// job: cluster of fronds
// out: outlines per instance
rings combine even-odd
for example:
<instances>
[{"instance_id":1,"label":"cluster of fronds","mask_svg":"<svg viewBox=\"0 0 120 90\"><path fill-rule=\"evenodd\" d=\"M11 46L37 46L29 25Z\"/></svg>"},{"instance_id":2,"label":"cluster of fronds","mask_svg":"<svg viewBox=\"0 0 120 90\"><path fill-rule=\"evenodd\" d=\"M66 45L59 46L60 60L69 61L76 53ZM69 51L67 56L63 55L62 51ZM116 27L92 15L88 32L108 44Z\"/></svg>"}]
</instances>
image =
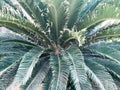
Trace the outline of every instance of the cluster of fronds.
<instances>
[{"instance_id":1,"label":"cluster of fronds","mask_svg":"<svg viewBox=\"0 0 120 90\"><path fill-rule=\"evenodd\" d=\"M1 41L0 42L0 89L5 90L18 90L16 89L25 90L36 90L41 88L41 85L43 90L118 90L119 88L120 77L120 45L119 41L120 31L119 32L120 26L120 1L116 0L0 0L0 26L5 27L17 34L19 34L15 36L19 38L10 37L0 36Z\"/></svg>"}]
</instances>

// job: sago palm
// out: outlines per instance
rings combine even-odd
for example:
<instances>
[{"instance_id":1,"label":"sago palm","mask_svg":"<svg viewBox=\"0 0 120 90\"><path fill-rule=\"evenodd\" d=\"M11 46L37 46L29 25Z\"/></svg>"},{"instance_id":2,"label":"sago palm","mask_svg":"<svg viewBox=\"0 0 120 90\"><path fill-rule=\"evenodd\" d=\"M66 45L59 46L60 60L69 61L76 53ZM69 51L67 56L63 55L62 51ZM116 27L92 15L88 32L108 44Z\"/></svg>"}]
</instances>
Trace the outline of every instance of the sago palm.
<instances>
[{"instance_id":1,"label":"sago palm","mask_svg":"<svg viewBox=\"0 0 120 90\"><path fill-rule=\"evenodd\" d=\"M41 86L43 90L119 90L120 76L120 45L119 41L120 31L120 1L118 0L0 0L0 26L5 27L14 32L14 34L9 34L9 36L5 36L1 35L0 42L0 90L40 90Z\"/></svg>"}]
</instances>

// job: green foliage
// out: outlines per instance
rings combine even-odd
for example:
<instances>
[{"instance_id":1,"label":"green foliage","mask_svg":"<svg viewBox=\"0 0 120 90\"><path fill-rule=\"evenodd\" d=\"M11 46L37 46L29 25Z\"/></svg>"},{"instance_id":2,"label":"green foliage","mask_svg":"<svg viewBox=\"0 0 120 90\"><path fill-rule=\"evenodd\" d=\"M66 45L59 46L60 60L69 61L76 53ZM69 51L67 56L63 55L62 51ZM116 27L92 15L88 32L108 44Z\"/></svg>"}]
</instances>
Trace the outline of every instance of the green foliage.
<instances>
[{"instance_id":1,"label":"green foliage","mask_svg":"<svg viewBox=\"0 0 120 90\"><path fill-rule=\"evenodd\" d=\"M70 59L71 60L67 61L69 65L70 73L70 75L72 79L76 89L81 90L92 90L91 84L90 83L87 77L87 75L85 71L85 66L84 59L82 54L78 48L71 48L68 50L68 54Z\"/></svg>"},{"instance_id":2,"label":"green foliage","mask_svg":"<svg viewBox=\"0 0 120 90\"><path fill-rule=\"evenodd\" d=\"M109 90L107 89L112 90L117 90L117 86L115 84L113 79L109 73L110 72L107 72L106 68L103 66L91 60L88 59L92 59L90 58L89 57L86 61L86 64L90 69L92 71L94 72L92 73L91 72L91 76L88 70L89 76L90 77L92 82L96 84L94 85L98 87L98 90L100 89L101 90ZM94 79L95 77L99 79L93 80L93 77ZM94 73L94 76L93 74Z\"/></svg>"},{"instance_id":3,"label":"green foliage","mask_svg":"<svg viewBox=\"0 0 120 90\"><path fill-rule=\"evenodd\" d=\"M119 28L120 22L120 0L0 0L0 27L5 27L9 29L13 33L6 33L9 35L2 35L3 30L0 28L0 90L40 90L41 88L44 90L119 90L120 76L120 38L119 40L120 34Z\"/></svg>"},{"instance_id":4,"label":"green foliage","mask_svg":"<svg viewBox=\"0 0 120 90\"><path fill-rule=\"evenodd\" d=\"M67 64L66 60L68 59L66 55L63 54L63 56L51 55L50 62L50 66L52 70L53 77L51 83L50 89L53 90L66 90L67 82L69 74L68 64L67 66L66 62Z\"/></svg>"}]
</instances>

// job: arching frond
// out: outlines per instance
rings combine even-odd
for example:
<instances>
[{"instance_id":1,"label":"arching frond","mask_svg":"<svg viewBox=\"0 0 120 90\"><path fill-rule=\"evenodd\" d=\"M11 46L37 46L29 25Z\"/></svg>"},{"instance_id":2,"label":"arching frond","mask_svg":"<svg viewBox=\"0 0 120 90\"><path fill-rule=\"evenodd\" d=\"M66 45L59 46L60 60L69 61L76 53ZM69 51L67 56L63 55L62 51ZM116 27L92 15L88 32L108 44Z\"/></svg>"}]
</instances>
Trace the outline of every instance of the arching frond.
<instances>
[{"instance_id":1,"label":"arching frond","mask_svg":"<svg viewBox=\"0 0 120 90\"><path fill-rule=\"evenodd\" d=\"M112 78L112 77L109 73L106 68L101 65L97 63L92 60L88 60L91 58L86 58L85 63L86 61L86 65L91 69L87 69L88 77L92 80L90 81L94 83L93 86L95 84L96 87L98 87L98 90L117 90L117 88L116 84L115 84L113 79Z\"/></svg>"},{"instance_id":2,"label":"arching frond","mask_svg":"<svg viewBox=\"0 0 120 90\"><path fill-rule=\"evenodd\" d=\"M85 5L81 8L83 8L80 13L79 18L79 20L82 20L87 14L91 12L95 9L97 5L100 5L98 4L104 0L89 0L89 1L85 3Z\"/></svg>"},{"instance_id":3,"label":"arching frond","mask_svg":"<svg viewBox=\"0 0 120 90\"><path fill-rule=\"evenodd\" d=\"M86 42L90 42L88 43L99 41L100 39L105 40L109 40L109 38L112 38L110 37L115 38L119 37L119 26L120 20L118 19L110 19L105 21L104 20L101 24L100 22L99 25L97 25L94 27L89 28L86 35Z\"/></svg>"},{"instance_id":4,"label":"arching frond","mask_svg":"<svg viewBox=\"0 0 120 90\"><path fill-rule=\"evenodd\" d=\"M14 39L10 40L3 40L2 43L6 43L11 42L17 43L28 46L32 47L36 47L38 45L35 45L35 44L28 41L15 39L13 40Z\"/></svg>"},{"instance_id":5,"label":"arching frond","mask_svg":"<svg viewBox=\"0 0 120 90\"><path fill-rule=\"evenodd\" d=\"M51 70L50 70L47 75L45 80L43 84L43 90L50 90L51 88L52 75L52 74Z\"/></svg>"},{"instance_id":6,"label":"arching frond","mask_svg":"<svg viewBox=\"0 0 120 90\"><path fill-rule=\"evenodd\" d=\"M102 65L111 71L115 72L118 78L119 76L120 78L120 73L119 64L115 62L108 59L105 59L93 57L93 59L91 56L91 59L98 63Z\"/></svg>"},{"instance_id":7,"label":"arching frond","mask_svg":"<svg viewBox=\"0 0 120 90\"><path fill-rule=\"evenodd\" d=\"M106 57L107 57L112 60L118 63L120 63L120 57L119 59L120 53L120 51L114 48L110 47L108 47L110 46L103 43L95 43L97 44L93 44L89 46L88 45L88 49L92 51L100 54Z\"/></svg>"},{"instance_id":8,"label":"arching frond","mask_svg":"<svg viewBox=\"0 0 120 90\"><path fill-rule=\"evenodd\" d=\"M69 65L70 73L72 79L74 84L75 88L79 90L92 90L91 84L90 83L88 79L87 80L87 76L85 70L85 66L84 59L81 52L77 47L72 47L74 48L70 48L68 51L69 59L70 57L69 61L67 61Z\"/></svg>"},{"instance_id":9,"label":"arching frond","mask_svg":"<svg viewBox=\"0 0 120 90\"><path fill-rule=\"evenodd\" d=\"M68 5L68 10L69 8L68 15L68 20L67 27L70 29L73 27L76 22L76 21L78 18L78 16L80 12L81 8L84 3L84 0L68 0L68 3L67 0L66 1L66 2Z\"/></svg>"},{"instance_id":10,"label":"arching frond","mask_svg":"<svg viewBox=\"0 0 120 90\"><path fill-rule=\"evenodd\" d=\"M5 89L9 86L7 85L10 85L14 78L16 73L21 60L21 58L27 51L28 53L29 48L28 50L27 48L16 43L1 43L2 40L11 39L11 37L12 37L13 39L12 33L10 38L9 36L8 38L7 35L5 38L5 36L1 38L0 36L0 38L1 42L0 40L0 88L3 90L7 90ZM19 38L18 36L15 37Z\"/></svg>"},{"instance_id":11,"label":"arching frond","mask_svg":"<svg viewBox=\"0 0 120 90\"><path fill-rule=\"evenodd\" d=\"M0 41L0 71L1 71L8 67L18 60L22 59L21 58L21 56L22 56L30 49L27 49L27 48L15 43L1 43ZM0 36L0 39L1 41L7 39L9 39L4 37L2 39ZM10 37L9 38L10 40ZM20 48L17 48L18 47Z\"/></svg>"},{"instance_id":12,"label":"arching frond","mask_svg":"<svg viewBox=\"0 0 120 90\"><path fill-rule=\"evenodd\" d=\"M108 1L102 0L91 0L92 3L88 5L85 6L88 7L88 8L85 8L88 10L85 10L89 13L86 13L84 17L80 22L78 25L79 29L79 30L87 27L91 25L99 22L100 21L110 19L108 18L119 19L120 17L120 16L118 12L119 12L119 6L118 5L119 1L116 2L111 0L106 0ZM91 7L92 5L96 7L92 8L92 12L90 9L89 11L89 7ZM84 8L83 9L84 11Z\"/></svg>"},{"instance_id":13,"label":"arching frond","mask_svg":"<svg viewBox=\"0 0 120 90\"><path fill-rule=\"evenodd\" d=\"M8 86L9 85L10 85L13 80L15 76L15 72L17 72L17 69L19 65L19 63L20 59L18 62L14 62L13 64L6 68L2 71L0 71L0 88L1 90L5 90ZM4 83L3 84L3 82L4 82Z\"/></svg>"},{"instance_id":14,"label":"arching frond","mask_svg":"<svg viewBox=\"0 0 120 90\"><path fill-rule=\"evenodd\" d=\"M50 70L49 63L49 59L48 61L46 57L44 58L40 58L40 61L37 68L35 69L37 69L37 73L31 78L33 78L29 84L27 86L26 90L35 90L39 89L39 86L43 84L44 84L44 80L48 74Z\"/></svg>"},{"instance_id":15,"label":"arching frond","mask_svg":"<svg viewBox=\"0 0 120 90\"><path fill-rule=\"evenodd\" d=\"M28 14L29 15L30 15L35 22L35 23L39 24L42 28L44 30L46 30L47 26L47 13L46 15L47 11L47 8L45 4L40 1L42 0L33 0L35 1L31 0L19 0L18 2L22 7Z\"/></svg>"},{"instance_id":16,"label":"arching frond","mask_svg":"<svg viewBox=\"0 0 120 90\"><path fill-rule=\"evenodd\" d=\"M43 51L42 49L38 48L34 48L31 50L23 56L21 61L16 75L14 79L12 84L11 84L9 88L8 86L8 90L10 87L11 89L16 87L15 86L15 85L19 85L18 89L19 88L20 88L21 85L25 85L27 81L28 81L32 74L33 69L38 61L39 61L39 57L40 57Z\"/></svg>"},{"instance_id":17,"label":"arching frond","mask_svg":"<svg viewBox=\"0 0 120 90\"><path fill-rule=\"evenodd\" d=\"M50 89L53 90L66 90L68 77L69 73L69 71L68 67L66 63L67 63L66 60L68 59L63 53L63 56L53 55L55 54L51 55L50 60L50 64L52 71L52 80L50 86L51 84Z\"/></svg>"},{"instance_id":18,"label":"arching frond","mask_svg":"<svg viewBox=\"0 0 120 90\"><path fill-rule=\"evenodd\" d=\"M50 31L51 38L57 43L59 42L57 41L60 36L60 32L64 30L64 27L66 23L66 21L67 17L66 19L67 13L66 9L67 7L64 1L65 0L58 0L60 1L57 0L55 1L52 2L52 0L50 4L48 4L48 6L49 14L48 12L49 17Z\"/></svg>"}]
</instances>

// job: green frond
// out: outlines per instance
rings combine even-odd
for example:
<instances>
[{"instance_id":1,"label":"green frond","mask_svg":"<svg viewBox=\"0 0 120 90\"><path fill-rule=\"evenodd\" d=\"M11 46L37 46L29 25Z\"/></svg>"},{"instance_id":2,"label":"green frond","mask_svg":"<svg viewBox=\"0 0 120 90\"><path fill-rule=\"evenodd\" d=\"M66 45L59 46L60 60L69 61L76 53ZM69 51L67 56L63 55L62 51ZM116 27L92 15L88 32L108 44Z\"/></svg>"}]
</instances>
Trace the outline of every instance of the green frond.
<instances>
[{"instance_id":1,"label":"green frond","mask_svg":"<svg viewBox=\"0 0 120 90\"><path fill-rule=\"evenodd\" d=\"M114 40L115 37L116 39L119 38L120 34L120 30L119 32L120 28L119 26L115 26L117 27L113 27L106 30L99 32L101 33L96 34L96 37L95 35L91 41L94 41L105 40L105 41Z\"/></svg>"},{"instance_id":2,"label":"green frond","mask_svg":"<svg viewBox=\"0 0 120 90\"><path fill-rule=\"evenodd\" d=\"M110 18L115 19L120 19L119 11L120 13L119 8L119 6L117 5L119 2L118 0L117 2L110 0L105 1L103 0L97 0L94 2L94 0L92 0L95 4L95 2L101 2L91 11L88 10L88 11L87 15L86 13L83 19L81 20L79 24L78 23L79 30L87 27L98 22L98 21L110 19ZM92 5L88 5L87 7L91 6ZM111 3L112 1L112 5Z\"/></svg>"},{"instance_id":3,"label":"green frond","mask_svg":"<svg viewBox=\"0 0 120 90\"><path fill-rule=\"evenodd\" d=\"M51 84L50 89L51 90L66 90L68 77L69 73L69 71L68 67L66 63L67 63L66 60L68 59L67 56L65 56L62 52L63 56L60 56L52 54L50 57L50 65L52 72L52 80L50 86Z\"/></svg>"},{"instance_id":4,"label":"green frond","mask_svg":"<svg viewBox=\"0 0 120 90\"><path fill-rule=\"evenodd\" d=\"M13 80L15 76L15 74L17 71L18 65L19 67L20 59L18 62L14 62L13 64L6 68L2 71L0 71L0 89L3 90L7 90L5 89L9 86L7 85L10 85Z\"/></svg>"},{"instance_id":5,"label":"green frond","mask_svg":"<svg viewBox=\"0 0 120 90\"><path fill-rule=\"evenodd\" d=\"M108 70L111 74L113 78L115 83L116 83L118 90L120 88L120 84L119 81L120 83L120 78L118 77L117 77L116 73L108 69Z\"/></svg>"},{"instance_id":6,"label":"green frond","mask_svg":"<svg viewBox=\"0 0 120 90\"><path fill-rule=\"evenodd\" d=\"M95 9L97 5L99 5L100 2L104 0L91 0L87 2L86 2L84 6L82 7L83 9L81 11L79 16L79 20L82 20L87 14L91 12Z\"/></svg>"},{"instance_id":7,"label":"green frond","mask_svg":"<svg viewBox=\"0 0 120 90\"><path fill-rule=\"evenodd\" d=\"M120 77L120 64L115 62L116 61L112 61L108 59L95 57L89 57L91 60L96 62L102 65L110 71L114 73L116 73L117 77Z\"/></svg>"},{"instance_id":8,"label":"green frond","mask_svg":"<svg viewBox=\"0 0 120 90\"><path fill-rule=\"evenodd\" d=\"M45 4L40 1L42 0L33 0L35 1L31 0L19 0L18 2L22 7L28 14L29 16L30 14L30 16L35 22L36 23L40 25L43 30L45 30L47 27L47 22L48 24L47 19L47 8Z\"/></svg>"},{"instance_id":9,"label":"green frond","mask_svg":"<svg viewBox=\"0 0 120 90\"><path fill-rule=\"evenodd\" d=\"M51 70L50 70L47 75L45 80L43 84L43 90L50 90L52 78L52 74Z\"/></svg>"},{"instance_id":10,"label":"green frond","mask_svg":"<svg viewBox=\"0 0 120 90\"><path fill-rule=\"evenodd\" d=\"M87 66L85 68L88 78L92 81L91 82L93 90L95 89L96 90L96 89L101 90L105 90L105 89L102 83L93 71Z\"/></svg>"},{"instance_id":11,"label":"green frond","mask_svg":"<svg viewBox=\"0 0 120 90\"><path fill-rule=\"evenodd\" d=\"M101 32L102 31L113 27L113 28L117 26L119 26L120 22L120 19L106 19L108 20L104 20L99 22L92 25L87 28L87 33L86 37L89 37L96 34L97 33Z\"/></svg>"},{"instance_id":12,"label":"green frond","mask_svg":"<svg viewBox=\"0 0 120 90\"><path fill-rule=\"evenodd\" d=\"M93 12L95 9L97 5L98 7L99 3L100 3L104 0L88 0L90 1L85 0L83 6L82 4L81 10L79 14L78 19L76 23L76 27L79 32L80 30L85 28L88 27L89 26L89 24L91 25L91 24L90 22L88 25L87 27L87 25L85 20L84 22L84 19L88 18L89 13ZM85 23L86 24L83 23L85 22ZM85 25L86 25L85 27L84 25ZM97 23L97 22L96 21L96 23ZM87 22L87 23L88 23L88 22Z\"/></svg>"},{"instance_id":13,"label":"green frond","mask_svg":"<svg viewBox=\"0 0 120 90\"><path fill-rule=\"evenodd\" d=\"M38 46L28 41L15 39L13 40L14 39L10 40L4 40L0 43L7 43L12 42L17 43L28 46L33 47L34 47Z\"/></svg>"},{"instance_id":14,"label":"green frond","mask_svg":"<svg viewBox=\"0 0 120 90\"><path fill-rule=\"evenodd\" d=\"M29 21L30 23L30 20L26 18L26 17L23 12L22 13L19 7L19 5L14 4L14 2L10 0L9 1L7 0L2 0L3 4L0 9L0 14L1 12L0 17L1 18L7 19L18 20L23 23L24 22Z\"/></svg>"},{"instance_id":15,"label":"green frond","mask_svg":"<svg viewBox=\"0 0 120 90\"><path fill-rule=\"evenodd\" d=\"M66 0L66 2L68 5L68 19L67 26L69 29L73 28L73 27L78 19L78 14L79 16L80 10L81 8L84 3L84 0L67 0L69 1Z\"/></svg>"},{"instance_id":16,"label":"green frond","mask_svg":"<svg viewBox=\"0 0 120 90\"><path fill-rule=\"evenodd\" d=\"M66 23L67 19L66 16L67 18L67 13L66 9L67 7L65 3L64 2L60 2L59 1L60 5L56 6L56 2L58 2L58 0L55 2L55 1L52 3L48 4L49 14L48 12L49 17L50 31L50 35L51 39L57 43L58 43L58 39L60 36L60 32L64 30L64 27ZM64 0L60 0L62 1Z\"/></svg>"},{"instance_id":17,"label":"green frond","mask_svg":"<svg viewBox=\"0 0 120 90\"><path fill-rule=\"evenodd\" d=\"M95 62L93 62L95 61L90 58L86 58L85 63L86 61L86 64L90 69L92 72L88 71L90 70L87 71L88 75L91 80L91 82L95 83L92 85L96 84L94 85L98 87L98 90L99 90L100 87L100 90L117 90L117 88L116 84L115 84L113 79L112 78L112 77L109 73L105 67ZM96 78L98 79L95 79Z\"/></svg>"},{"instance_id":18,"label":"green frond","mask_svg":"<svg viewBox=\"0 0 120 90\"><path fill-rule=\"evenodd\" d=\"M3 17L0 21L0 26L2 26L6 27L15 32L21 34L25 34L29 39L34 40L35 43L37 43L36 40L37 38L37 41L41 42L44 40L42 39L43 37L45 41L50 45L54 47L51 42L50 40L43 30L40 29L42 28L34 27L36 26L32 24L27 22L26 23L22 23L17 20L11 20L3 19Z\"/></svg>"},{"instance_id":19,"label":"green frond","mask_svg":"<svg viewBox=\"0 0 120 90\"><path fill-rule=\"evenodd\" d=\"M67 22L67 16L68 12L67 9L67 5L66 4L64 0L63 0L64 2L62 2L58 10L57 9L58 13L58 27L59 31L63 31ZM58 8L58 7L57 6L57 8ZM60 35L60 32L59 33Z\"/></svg>"},{"instance_id":20,"label":"green frond","mask_svg":"<svg viewBox=\"0 0 120 90\"><path fill-rule=\"evenodd\" d=\"M86 53L84 53L85 57L87 57L87 58L96 62L100 64L106 68L111 72L112 72L116 75L118 76L116 77L120 77L120 68L119 70L120 64L119 63L104 56L99 55L99 54L94 53L90 53L89 51ZM119 51L120 51L120 46L118 41L118 43L114 42L110 43L102 42L101 45L108 46L111 48L113 48ZM88 53L88 54L87 55L87 53Z\"/></svg>"},{"instance_id":21,"label":"green frond","mask_svg":"<svg viewBox=\"0 0 120 90\"><path fill-rule=\"evenodd\" d=\"M60 42L59 42L62 47L66 47L70 46L70 43L67 43L71 40L75 38L71 35L73 34L73 33L68 30L64 30L62 33L61 37L59 39ZM72 34L71 34L71 33L72 33Z\"/></svg>"},{"instance_id":22,"label":"green frond","mask_svg":"<svg viewBox=\"0 0 120 90\"><path fill-rule=\"evenodd\" d=\"M109 68L118 73L119 75L119 67L119 63L118 63L114 61L112 61L106 58L100 57L101 58L97 58L95 61L103 65L108 68ZM109 48L113 48L119 51L120 51L119 41L118 43L114 42L110 43L102 42L101 45L105 45L111 47ZM93 56L93 60L97 57ZM118 70L116 70L117 68ZM92 58L92 57L91 56L91 58ZM114 69L112 69L112 68L113 68Z\"/></svg>"},{"instance_id":23,"label":"green frond","mask_svg":"<svg viewBox=\"0 0 120 90\"><path fill-rule=\"evenodd\" d=\"M0 85L0 89L5 90L7 90L5 89L9 86L7 85L10 85L14 78L16 73L21 60L21 57L30 49L27 49L27 48L16 43L0 43ZM12 36L13 37L11 33L11 37L4 36L3 38L1 35L0 40L0 42L3 40L5 40L9 38L10 40ZM17 36L16 36L17 38L19 37Z\"/></svg>"},{"instance_id":24,"label":"green frond","mask_svg":"<svg viewBox=\"0 0 120 90\"><path fill-rule=\"evenodd\" d=\"M109 39L114 37L115 38L119 37L119 28L120 20L118 19L111 19L104 21L100 23L94 27L90 26L92 27L87 29L88 30L86 36L86 42L90 42L89 43L98 41L102 39L103 40L109 40Z\"/></svg>"},{"instance_id":25,"label":"green frond","mask_svg":"<svg viewBox=\"0 0 120 90\"><path fill-rule=\"evenodd\" d=\"M18 66L21 60L18 60L11 65L5 68L3 68L5 69L0 71L0 74L1 80L4 75L5 74L9 72L9 70L10 70L15 67L16 67L16 63L17 65Z\"/></svg>"},{"instance_id":26,"label":"green frond","mask_svg":"<svg viewBox=\"0 0 120 90\"><path fill-rule=\"evenodd\" d=\"M42 31L38 29L40 29L41 28L35 27L36 26L31 23L27 22L25 22L23 23L18 20L7 19L5 18L0 18L0 26L3 26L8 28L14 31L15 32L19 33L19 32L27 35L31 32L41 34Z\"/></svg>"},{"instance_id":27,"label":"green frond","mask_svg":"<svg viewBox=\"0 0 120 90\"><path fill-rule=\"evenodd\" d=\"M20 5L18 1L20 0L3 0L4 4L4 6L2 10L2 14L3 13L6 15L8 16L6 16L2 15L2 17L8 18L9 16L9 19L19 19L19 21L23 22L27 20L32 23L35 23L33 19L29 14L29 13L26 12L24 8ZM3 11L5 8L6 12L4 13Z\"/></svg>"},{"instance_id":28,"label":"green frond","mask_svg":"<svg viewBox=\"0 0 120 90\"><path fill-rule=\"evenodd\" d=\"M36 32L32 30L36 29L34 28L36 27L31 24L26 22L27 23L21 23L20 21L16 20L8 19L4 18L0 18L0 26L3 26L10 29L15 32L21 34L22 33L26 35L30 35L30 30L32 32Z\"/></svg>"},{"instance_id":29,"label":"green frond","mask_svg":"<svg viewBox=\"0 0 120 90\"><path fill-rule=\"evenodd\" d=\"M118 63L120 63L120 57L119 59L120 54L120 51L114 48L110 47L108 46L110 45L107 45L101 42L102 43L98 42L100 43L91 44L93 45L88 46L88 49L94 52L101 54L103 56L107 57L112 60Z\"/></svg>"},{"instance_id":30,"label":"green frond","mask_svg":"<svg viewBox=\"0 0 120 90\"><path fill-rule=\"evenodd\" d=\"M102 42L102 43L107 45L112 48L116 49L120 51L120 42Z\"/></svg>"},{"instance_id":31,"label":"green frond","mask_svg":"<svg viewBox=\"0 0 120 90\"><path fill-rule=\"evenodd\" d=\"M67 50L69 58L70 58L68 62L67 60L67 62L69 66L70 71L70 75L72 79L76 89L79 90L92 90L92 88L90 82L87 77L85 70L85 65L83 56L80 50L78 49L80 48L74 47L72 48L71 48L68 50Z\"/></svg>"},{"instance_id":32,"label":"green frond","mask_svg":"<svg viewBox=\"0 0 120 90\"><path fill-rule=\"evenodd\" d=\"M22 59L20 58L30 49L27 49L27 48L17 44L13 43L8 43L10 44L6 43L0 43L0 71L1 71L8 67L18 60ZM1 39L0 37L0 40L5 40L6 38Z\"/></svg>"},{"instance_id":33,"label":"green frond","mask_svg":"<svg viewBox=\"0 0 120 90\"><path fill-rule=\"evenodd\" d=\"M66 90L76 90L75 86L72 79L71 79L69 75L69 78L68 85Z\"/></svg>"},{"instance_id":34,"label":"green frond","mask_svg":"<svg viewBox=\"0 0 120 90\"><path fill-rule=\"evenodd\" d=\"M37 67L34 68L38 71L37 72L35 75L33 75L31 82L29 82L25 90L34 90L39 89L39 86L44 84L44 80L45 80L47 75L49 74L50 70L49 63L49 59L48 61L46 57L43 57L42 59L41 57L39 63L37 63ZM35 70L34 71L35 73Z\"/></svg>"},{"instance_id":35,"label":"green frond","mask_svg":"<svg viewBox=\"0 0 120 90\"><path fill-rule=\"evenodd\" d=\"M52 37L54 38L51 38L56 42L58 38L59 37L59 33L58 35L59 32L58 28L59 30L58 25L58 16L57 18L58 13L56 8L53 4L49 6L49 11L50 11L49 15L50 13L49 17L50 15L50 20L52 25L50 27L51 32L50 30L51 35L50 33L51 37ZM56 41L55 41L55 40L56 40Z\"/></svg>"},{"instance_id":36,"label":"green frond","mask_svg":"<svg viewBox=\"0 0 120 90\"><path fill-rule=\"evenodd\" d=\"M117 86L118 87L119 87L119 83L118 83L116 83L117 80L119 82L120 78L120 75L119 75L115 72L112 70L108 68L107 69L112 76L115 82Z\"/></svg>"},{"instance_id":37,"label":"green frond","mask_svg":"<svg viewBox=\"0 0 120 90\"><path fill-rule=\"evenodd\" d=\"M32 72L36 64L39 60L39 58L41 55L43 51L41 48L34 48L31 50L23 56L18 69L15 77L12 84L11 83L10 87L7 88L14 88L15 86L15 85L19 84L21 87L21 85L25 85L27 81L28 81L32 74Z\"/></svg>"}]
</instances>

